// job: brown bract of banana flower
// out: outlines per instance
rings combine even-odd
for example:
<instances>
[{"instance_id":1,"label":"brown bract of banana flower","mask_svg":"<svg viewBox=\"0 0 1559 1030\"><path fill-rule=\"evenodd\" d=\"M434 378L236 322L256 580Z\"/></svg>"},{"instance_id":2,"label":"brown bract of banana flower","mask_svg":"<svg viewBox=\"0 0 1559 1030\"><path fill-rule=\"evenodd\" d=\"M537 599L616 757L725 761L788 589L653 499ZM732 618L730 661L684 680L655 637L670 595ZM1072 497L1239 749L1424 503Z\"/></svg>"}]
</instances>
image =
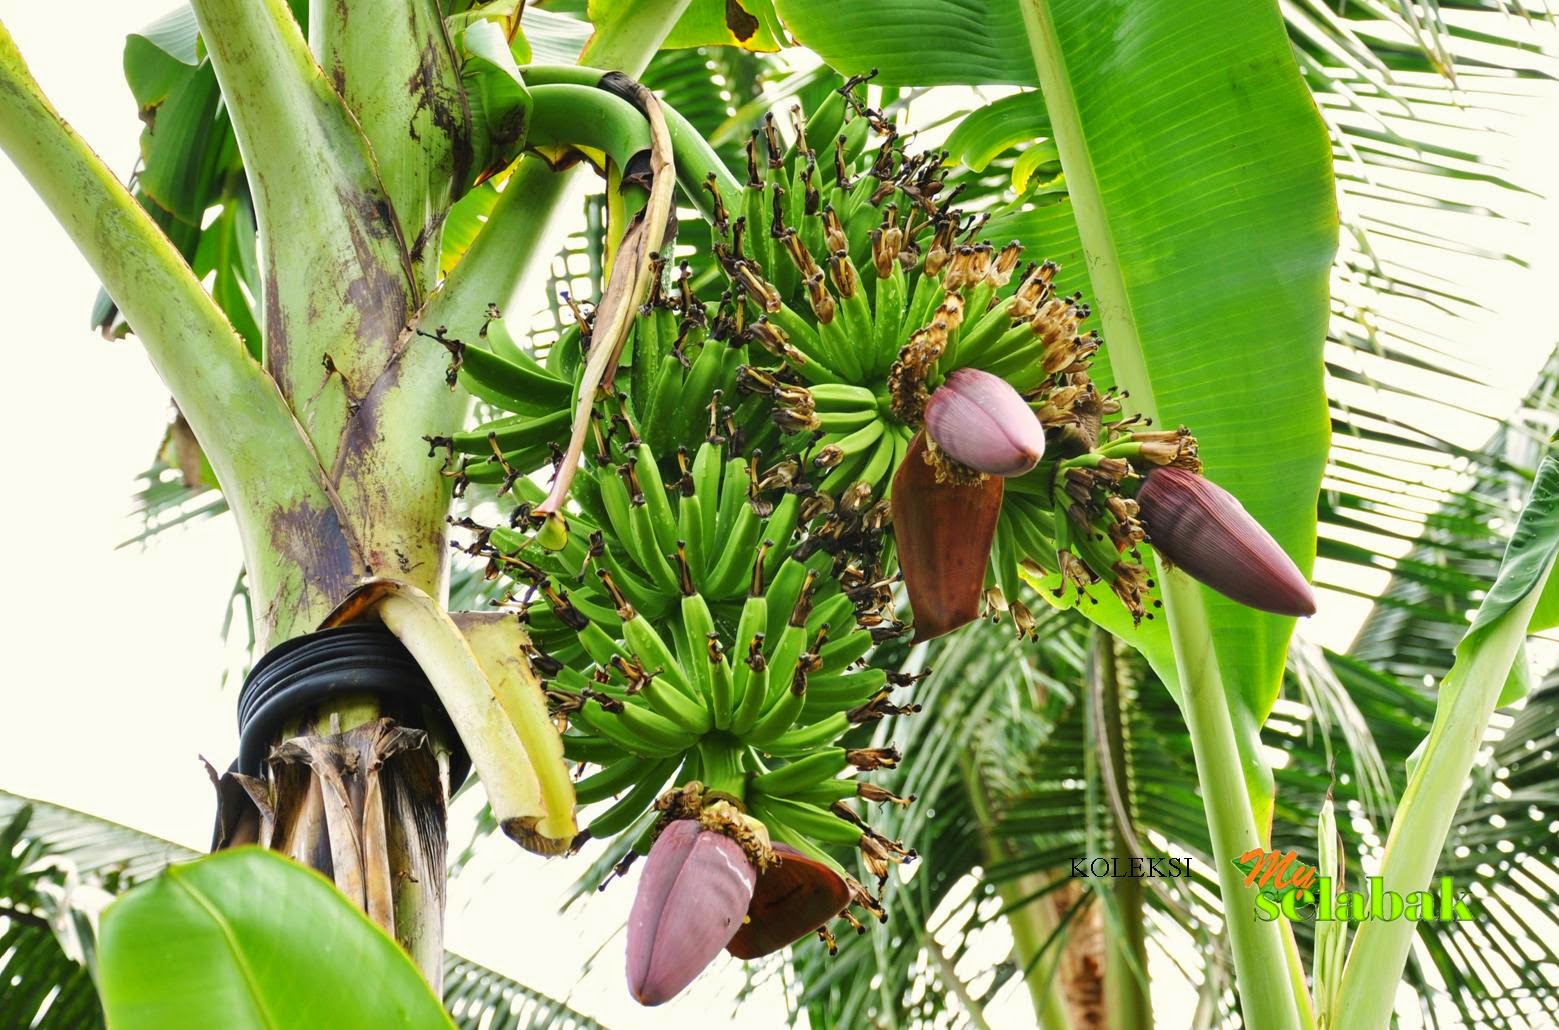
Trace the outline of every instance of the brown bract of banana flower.
<instances>
[{"instance_id":1,"label":"brown bract of banana flower","mask_svg":"<svg viewBox=\"0 0 1559 1030\"><path fill-rule=\"evenodd\" d=\"M1137 494L1140 517L1153 547L1167 560L1207 586L1246 606L1279 615L1310 616L1317 610L1311 586L1282 548L1230 493L1195 472L1175 466L1151 468Z\"/></svg>"},{"instance_id":2,"label":"brown bract of banana flower","mask_svg":"<svg viewBox=\"0 0 1559 1030\"><path fill-rule=\"evenodd\" d=\"M757 874L740 845L725 834L704 829L698 820L686 819L670 823L660 832L647 857L629 918L627 934L627 983L635 999L646 1006L660 1005L685 989L721 951L741 927L750 902Z\"/></svg>"},{"instance_id":3,"label":"brown bract of banana flower","mask_svg":"<svg viewBox=\"0 0 1559 1030\"><path fill-rule=\"evenodd\" d=\"M942 474L928 462L925 432L917 433L893 481L891 505L896 547L914 620L914 643L931 639L963 626L979 617L985 576L998 521L1004 490L1004 480L996 475L963 482Z\"/></svg>"},{"instance_id":4,"label":"brown bract of banana flower","mask_svg":"<svg viewBox=\"0 0 1559 1030\"><path fill-rule=\"evenodd\" d=\"M748 911L747 919L725 949L739 959L753 959L776 952L820 928L846 908L850 901L849 885L834 870L786 845L776 843L772 845L776 861L759 875Z\"/></svg>"}]
</instances>

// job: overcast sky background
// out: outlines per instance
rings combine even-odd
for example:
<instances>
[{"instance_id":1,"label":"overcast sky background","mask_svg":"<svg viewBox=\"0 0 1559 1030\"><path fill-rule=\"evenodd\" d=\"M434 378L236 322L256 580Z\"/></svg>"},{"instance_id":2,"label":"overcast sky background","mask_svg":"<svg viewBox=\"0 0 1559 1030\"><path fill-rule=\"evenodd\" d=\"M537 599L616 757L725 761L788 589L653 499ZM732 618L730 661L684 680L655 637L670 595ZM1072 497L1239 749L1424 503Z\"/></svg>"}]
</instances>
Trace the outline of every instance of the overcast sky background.
<instances>
[{"instance_id":1,"label":"overcast sky background","mask_svg":"<svg viewBox=\"0 0 1559 1030\"><path fill-rule=\"evenodd\" d=\"M87 327L96 278L10 163L0 159L0 322L5 329L8 388L0 417L14 472L8 501L0 510L9 550L4 638L10 672L0 705L0 788L76 807L198 848L209 842L212 795L197 755L224 767L236 749L235 691L217 685L234 656L225 652L219 629L242 555L227 520L199 522L144 547L117 548L140 528L127 514L136 475L148 465L169 417L168 396L135 341L105 342ZM734 964L717 967L697 988L661 1010L634 1007L622 986L621 928L633 886L621 883L564 918L555 909L584 860L544 862L501 840L488 842L452 888L448 945L617 1026L668 1027L725 1016L744 980ZM119 67L124 36L167 12L171 0L81 0L67 7L0 0L0 15L56 106L122 177L134 167L139 124ZM1472 406L1496 417L1509 411L1558 337L1553 307L1559 217L1546 197L1510 199L1518 223L1490 227L1485 245L1504 247L1512 237L1534 265L1446 270L1496 312L1485 324L1448 327L1448 335L1493 385ZM1550 185L1559 154L1552 92L1518 102L1486 149L1537 189ZM1334 597L1303 631L1330 646L1345 646L1368 604ZM783 1026L776 981L741 1011L743 1026ZM1022 1026L1031 1020L1026 994L1011 989L985 1014L995 1026ZM467 797L451 819L451 845L459 849L469 837L473 800ZM1488 425L1475 417L1445 430L1460 443L1479 443ZM997 962L1007 946L999 937L980 949L974 961ZM1378 589L1382 578L1359 580L1361 589Z\"/></svg>"}]
</instances>

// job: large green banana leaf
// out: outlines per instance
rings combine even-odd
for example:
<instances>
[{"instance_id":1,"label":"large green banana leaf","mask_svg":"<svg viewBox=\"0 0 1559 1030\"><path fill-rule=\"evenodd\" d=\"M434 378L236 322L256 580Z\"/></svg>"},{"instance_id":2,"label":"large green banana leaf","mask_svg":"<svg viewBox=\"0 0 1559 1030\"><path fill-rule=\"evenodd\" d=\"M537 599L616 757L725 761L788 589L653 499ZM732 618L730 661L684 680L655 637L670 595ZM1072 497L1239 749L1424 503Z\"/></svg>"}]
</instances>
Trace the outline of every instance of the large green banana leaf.
<instances>
[{"instance_id":1,"label":"large green banana leaf","mask_svg":"<svg viewBox=\"0 0 1559 1030\"><path fill-rule=\"evenodd\" d=\"M99 985L108 1022L117 1027L217 1026L264 1028L329 1024L338 1027L454 1027L406 954L320 875L273 852L243 847L173 867L120 898L104 912L99 943Z\"/></svg>"}]
</instances>

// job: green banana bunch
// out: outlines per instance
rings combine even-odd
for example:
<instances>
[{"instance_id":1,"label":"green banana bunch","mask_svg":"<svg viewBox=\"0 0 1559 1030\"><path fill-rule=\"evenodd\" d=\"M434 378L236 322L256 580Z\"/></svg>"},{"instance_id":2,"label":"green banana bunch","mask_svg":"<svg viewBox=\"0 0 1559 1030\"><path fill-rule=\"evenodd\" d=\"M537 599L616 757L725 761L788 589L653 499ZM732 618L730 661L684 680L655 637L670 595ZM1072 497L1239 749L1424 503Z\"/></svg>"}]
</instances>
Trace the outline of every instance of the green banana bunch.
<instances>
[{"instance_id":1,"label":"green banana bunch","mask_svg":"<svg viewBox=\"0 0 1559 1030\"><path fill-rule=\"evenodd\" d=\"M771 115L748 139L745 181L736 187L709 176L704 206L715 231L713 254L734 303L746 311L743 332L754 360L737 369L737 390L769 401L759 423L740 426L754 446L804 454L819 497L859 505L888 497L918 432L928 429L925 462L936 467L936 481L970 485L996 469L975 469L955 458L927 421L930 399L957 371L973 369L1004 381L1026 404L1044 432L1041 449L995 492L995 532L973 549L990 556L982 612L1007 613L1025 572L1054 604L1075 603L1096 582L1111 588L1134 618L1150 617L1154 602L1139 548L1145 537L1132 496L1137 478L1155 466L1173 464L1199 472L1195 440L1186 432L1153 433L1141 419L1122 416L1122 397L1094 382L1088 371L1101 340L1080 326L1091 314L1081 295L1058 292L1053 262L1021 263L1020 243L997 244L978 239L987 219L958 210L940 153L910 153L892 123L857 98L861 78L851 80L808 117L794 115L794 144L784 145ZM830 535L831 507L818 500L814 535ZM1021 635L1034 625L1027 610L1015 603L1009 609ZM981 503L952 499L948 509Z\"/></svg>"},{"instance_id":2,"label":"green banana bunch","mask_svg":"<svg viewBox=\"0 0 1559 1030\"><path fill-rule=\"evenodd\" d=\"M639 314L614 396L594 406L594 447L575 478L567 533L555 541L533 531L529 511L546 493L533 474L546 468L569 430L567 378L579 363L558 351L578 347L577 337L560 340L545 366L509 351L513 341L496 318L484 330L490 350L465 349L457 374L473 393L497 409L517 412L435 442L467 457L455 474L472 482L497 482L517 503L509 525L483 526L468 518L458 523L476 533L469 550L513 586L510 602L530 629L533 663L543 678L570 757L594 768L575 787L580 803L611 802L589 822L580 839L631 836L639 853L649 848L643 817L664 797L696 781L705 796L737 801L783 842L855 882L832 852L853 847L867 870L883 880L887 864L910 857L903 845L874 834L844 800L901 801L849 774L897 761L885 750L848 750L838 742L859 726L912 708L893 703L893 689L907 680L866 664L875 643L901 633L881 566L883 510L858 509L852 533L824 542L805 533L813 488L799 473L804 455L783 455L771 464L743 443L720 387L746 351L730 345L729 304L710 315L687 291L685 273L665 296L657 292ZM876 915L882 911L869 891L860 887L854 899ZM556 410L544 413L532 398L539 392L552 396Z\"/></svg>"}]
</instances>

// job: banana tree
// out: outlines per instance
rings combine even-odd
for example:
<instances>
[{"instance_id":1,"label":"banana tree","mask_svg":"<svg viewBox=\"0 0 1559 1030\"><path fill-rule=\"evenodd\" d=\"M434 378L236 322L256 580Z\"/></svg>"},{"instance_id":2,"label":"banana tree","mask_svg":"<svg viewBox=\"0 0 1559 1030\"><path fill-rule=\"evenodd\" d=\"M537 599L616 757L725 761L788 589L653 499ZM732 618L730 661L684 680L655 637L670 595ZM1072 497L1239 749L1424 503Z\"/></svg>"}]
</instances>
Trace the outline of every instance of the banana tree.
<instances>
[{"instance_id":1,"label":"banana tree","mask_svg":"<svg viewBox=\"0 0 1559 1030\"><path fill-rule=\"evenodd\" d=\"M1316 1019L1292 930L1254 917L1257 895L1235 861L1270 842L1273 785L1258 739L1276 698L1293 617L1315 611L1307 579L1327 434L1321 355L1336 228L1329 146L1275 9L1209 2L1161 12L1043 0L976 5L882 4L880 33L809 2L589 4L592 32L573 66L537 60L550 20L517 4L310 7L197 0L191 19L156 32L141 89L152 146L201 157L192 196L170 197L164 162L149 162L133 196L48 107L9 40L0 36L2 144L72 234L163 376L241 531L260 659L239 702L245 744L219 785L218 846L257 842L320 868L438 984L447 795L474 765L497 826L544 855L606 838L617 876L646 855L627 940L628 988L648 1005L678 994L721 949L752 959L864 915L885 921L889 870L917 853L858 806L910 801L861 776L901 760L872 727L918 708L897 638L933 639L984 615L1006 615L1025 637L1040 625L1023 591L1083 614L1142 653L1177 704L1189 731L1245 1016L1253 1026L1307 1026ZM1057 203L982 213L958 207L940 156L912 151L870 90L941 82L1037 85L1015 108L1055 141ZM778 47L792 35L848 77L784 126L771 115L729 163L686 117L634 80L663 43ZM498 313L538 257L569 166L586 161L606 176L601 296L537 361ZM1546 498L1538 498L1511 577L1475 630L1457 700L1485 720L1553 558ZM468 503L457 542L504 588L494 612L447 612L450 495L511 505L506 524ZM1429 743L1439 784L1403 814L1414 845L1441 835L1471 758L1465 737L1442 729ZM1359 948L1322 1009L1376 1016L1403 938ZM254 267L200 286L205 208L216 198L241 251L252 211ZM1144 1019L1141 970L1113 983L1117 1017ZM971 45L928 52L916 42L950 25ZM1422 872L1396 848L1387 870L1409 887ZM618 797L578 830L574 805ZM467 429L468 392L483 402L483 423ZM574 786L564 758L599 768ZM678 239L696 252L673 270Z\"/></svg>"}]
</instances>

